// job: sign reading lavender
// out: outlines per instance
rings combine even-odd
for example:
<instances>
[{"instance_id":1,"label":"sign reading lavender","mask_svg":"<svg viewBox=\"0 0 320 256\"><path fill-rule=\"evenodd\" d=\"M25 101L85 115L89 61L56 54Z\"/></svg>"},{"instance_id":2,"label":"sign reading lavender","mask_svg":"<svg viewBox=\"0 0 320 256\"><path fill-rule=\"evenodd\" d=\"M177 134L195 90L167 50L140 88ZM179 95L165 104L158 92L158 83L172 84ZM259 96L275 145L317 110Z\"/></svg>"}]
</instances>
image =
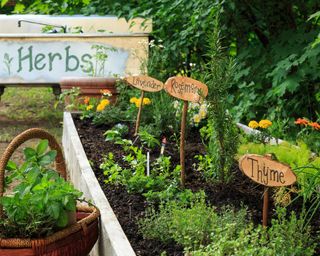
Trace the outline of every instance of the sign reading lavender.
<instances>
[{"instance_id":1,"label":"sign reading lavender","mask_svg":"<svg viewBox=\"0 0 320 256\"><path fill-rule=\"evenodd\" d=\"M12 83L17 82L21 83L46 82L58 82L62 77L73 76L98 76L111 77L115 75L124 75L129 55L129 52L120 48L115 48L110 45L103 43L69 41L13 41L0 41L0 78L2 83Z\"/></svg>"}]
</instances>

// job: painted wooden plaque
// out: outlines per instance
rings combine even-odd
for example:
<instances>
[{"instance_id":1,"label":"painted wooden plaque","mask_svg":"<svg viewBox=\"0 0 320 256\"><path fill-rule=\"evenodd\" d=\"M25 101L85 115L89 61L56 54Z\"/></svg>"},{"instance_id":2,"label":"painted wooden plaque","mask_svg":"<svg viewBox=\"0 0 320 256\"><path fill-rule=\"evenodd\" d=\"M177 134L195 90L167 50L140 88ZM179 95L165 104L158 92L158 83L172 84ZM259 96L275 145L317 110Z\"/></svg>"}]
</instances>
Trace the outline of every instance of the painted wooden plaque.
<instances>
[{"instance_id":1,"label":"painted wooden plaque","mask_svg":"<svg viewBox=\"0 0 320 256\"><path fill-rule=\"evenodd\" d=\"M251 179L256 182L266 186L272 187L276 187L287 186L292 184L296 182L296 176L288 165L278 162L267 157L262 156L254 154L245 154L239 161L239 166L242 172Z\"/></svg>"},{"instance_id":2,"label":"painted wooden plaque","mask_svg":"<svg viewBox=\"0 0 320 256\"><path fill-rule=\"evenodd\" d=\"M125 80L128 83L136 88L137 88L143 91L154 92L156 92L162 90L164 85L163 84L162 82L158 80L148 76L142 75L138 75L140 76L134 76L126 77Z\"/></svg>"},{"instance_id":3,"label":"painted wooden plaque","mask_svg":"<svg viewBox=\"0 0 320 256\"><path fill-rule=\"evenodd\" d=\"M174 97L184 100L184 101L199 102L200 98L202 97L206 97L208 93L208 89L206 85L198 81L191 78L185 77L171 77L166 81L165 85L165 89L168 93Z\"/></svg>"}]
</instances>

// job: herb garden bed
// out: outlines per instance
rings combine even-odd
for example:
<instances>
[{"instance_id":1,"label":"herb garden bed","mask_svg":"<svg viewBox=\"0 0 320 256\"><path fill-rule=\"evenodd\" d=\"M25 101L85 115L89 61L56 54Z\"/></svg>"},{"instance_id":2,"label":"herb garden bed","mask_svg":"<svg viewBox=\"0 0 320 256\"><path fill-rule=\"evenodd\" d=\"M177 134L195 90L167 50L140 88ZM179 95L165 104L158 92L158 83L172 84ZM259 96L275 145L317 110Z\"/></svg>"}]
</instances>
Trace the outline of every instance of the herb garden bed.
<instances>
[{"instance_id":1,"label":"herb garden bed","mask_svg":"<svg viewBox=\"0 0 320 256\"><path fill-rule=\"evenodd\" d=\"M123 158L126 154L120 145L115 145L113 141L105 141L104 134L106 130L111 129L114 125L106 125L94 126L89 119L80 120L79 115L74 114L73 118L80 138L88 159L97 179L122 227L134 250L137 255L159 255L166 250L167 255L183 255L183 247L177 245L173 242L169 243L165 243L152 239L144 239L138 228L137 220L145 216L145 211L148 206L151 206L141 194L135 192L129 194L124 186L119 185L105 184L106 177L100 167L108 153L112 152L116 162L125 167L127 163L123 162ZM188 173L186 187L194 191L204 190L206 194L206 199L210 205L215 206L218 212L226 205L232 205L236 210L244 206L248 207L249 218L256 224L261 223L263 186L255 184L242 174L236 162L232 169L232 173L235 177L232 182L226 185L219 183L210 183L205 181L200 172L195 172L193 166L195 162L194 156L205 151L197 130L191 131L188 135L188 143L186 149L186 172ZM179 164L179 152L176 144L168 140L165 150L163 154L171 157L171 164L174 166ZM160 154L160 148L156 147L154 150L150 151L150 162L154 161ZM313 218L313 233L319 232L319 218ZM134 130L134 124L129 127L129 133L125 139L136 140L133 136ZM300 207L298 203L290 205L289 209L298 211ZM270 211L269 214L274 215L275 211ZM319 255L319 246L315 255ZM273 209L272 202L270 209ZM138 145L140 141L135 141Z\"/></svg>"}]
</instances>

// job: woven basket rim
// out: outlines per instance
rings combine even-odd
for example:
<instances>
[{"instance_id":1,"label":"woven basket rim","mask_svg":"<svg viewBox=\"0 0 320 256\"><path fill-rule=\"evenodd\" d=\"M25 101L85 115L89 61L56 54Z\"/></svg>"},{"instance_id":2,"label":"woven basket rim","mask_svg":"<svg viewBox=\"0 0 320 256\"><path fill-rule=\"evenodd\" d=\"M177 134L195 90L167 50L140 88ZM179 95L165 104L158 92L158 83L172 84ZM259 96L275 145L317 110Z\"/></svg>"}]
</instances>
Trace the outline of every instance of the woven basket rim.
<instances>
[{"instance_id":1,"label":"woven basket rim","mask_svg":"<svg viewBox=\"0 0 320 256\"><path fill-rule=\"evenodd\" d=\"M98 220L100 213L99 209L97 207L93 206L77 205L77 212L83 212L90 213L89 215L79 220L75 223L46 237L42 238L0 238L0 248L32 248L34 243L41 241L43 244L48 245L66 237L83 229L84 229L93 222Z\"/></svg>"}]
</instances>

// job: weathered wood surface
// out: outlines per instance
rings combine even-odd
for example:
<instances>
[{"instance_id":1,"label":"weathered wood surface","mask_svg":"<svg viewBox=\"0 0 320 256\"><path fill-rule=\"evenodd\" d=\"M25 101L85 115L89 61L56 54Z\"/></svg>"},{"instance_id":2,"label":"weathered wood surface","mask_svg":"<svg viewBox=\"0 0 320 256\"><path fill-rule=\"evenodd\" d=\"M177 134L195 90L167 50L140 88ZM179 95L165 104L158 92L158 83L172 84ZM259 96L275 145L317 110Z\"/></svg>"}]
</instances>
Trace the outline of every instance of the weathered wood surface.
<instances>
[{"instance_id":1,"label":"weathered wood surface","mask_svg":"<svg viewBox=\"0 0 320 256\"><path fill-rule=\"evenodd\" d=\"M143 91L152 92L157 92L162 90L164 85L163 84L162 82L158 80L148 76L144 75L141 75L137 76L133 76L127 77L124 79L126 82L134 87Z\"/></svg>"},{"instance_id":2,"label":"weathered wood surface","mask_svg":"<svg viewBox=\"0 0 320 256\"><path fill-rule=\"evenodd\" d=\"M256 182L263 185L271 187L278 187L291 185L296 182L296 176L288 165L279 162L271 159L269 157L252 154L245 154L239 161L239 166L242 172L251 179Z\"/></svg>"},{"instance_id":3,"label":"weathered wood surface","mask_svg":"<svg viewBox=\"0 0 320 256\"><path fill-rule=\"evenodd\" d=\"M170 77L166 82L164 86L165 86L165 90L172 96L185 101L198 102L199 102L201 98L205 98L206 97L208 93L208 89L206 85L198 81L188 77Z\"/></svg>"}]
</instances>

